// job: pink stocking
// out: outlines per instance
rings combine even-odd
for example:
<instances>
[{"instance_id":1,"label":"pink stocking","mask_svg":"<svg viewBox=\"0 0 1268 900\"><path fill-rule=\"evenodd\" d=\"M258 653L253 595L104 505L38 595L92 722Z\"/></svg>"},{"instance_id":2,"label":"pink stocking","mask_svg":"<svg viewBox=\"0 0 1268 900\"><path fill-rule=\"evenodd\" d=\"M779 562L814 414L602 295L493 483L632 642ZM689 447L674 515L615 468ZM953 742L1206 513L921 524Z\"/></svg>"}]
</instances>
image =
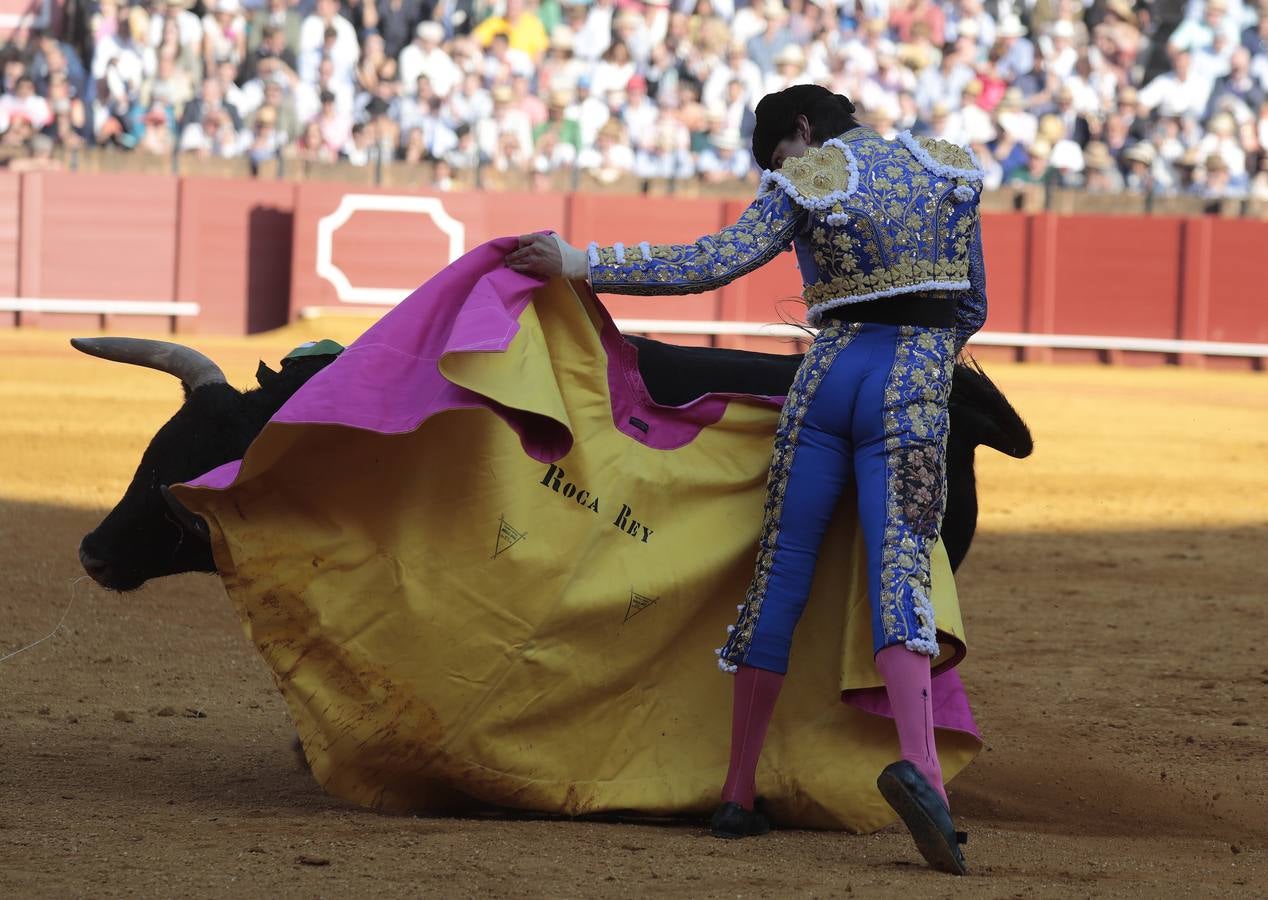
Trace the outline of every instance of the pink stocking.
<instances>
[{"instance_id":1,"label":"pink stocking","mask_svg":"<svg viewBox=\"0 0 1268 900\"><path fill-rule=\"evenodd\" d=\"M785 675L740 664L735 675L730 766L722 795L723 802L734 802L751 811L754 803L756 769L774 707Z\"/></svg>"},{"instance_id":2,"label":"pink stocking","mask_svg":"<svg viewBox=\"0 0 1268 900\"><path fill-rule=\"evenodd\" d=\"M876 666L884 680L897 727L902 758L914 765L947 802L940 765L936 752L931 699L931 660L928 656L909 650L902 643L882 649L875 657Z\"/></svg>"}]
</instances>

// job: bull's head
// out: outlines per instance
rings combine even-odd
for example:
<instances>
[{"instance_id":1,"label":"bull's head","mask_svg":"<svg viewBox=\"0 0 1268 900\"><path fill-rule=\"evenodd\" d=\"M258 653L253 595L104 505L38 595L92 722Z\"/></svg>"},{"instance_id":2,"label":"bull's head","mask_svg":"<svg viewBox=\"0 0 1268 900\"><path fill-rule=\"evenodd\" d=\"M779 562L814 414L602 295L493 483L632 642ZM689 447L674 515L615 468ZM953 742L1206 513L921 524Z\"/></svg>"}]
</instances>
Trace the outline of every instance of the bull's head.
<instances>
[{"instance_id":1,"label":"bull's head","mask_svg":"<svg viewBox=\"0 0 1268 900\"><path fill-rule=\"evenodd\" d=\"M185 404L153 437L125 494L103 521L81 541L79 556L86 573L103 586L116 591L132 591L151 578L188 571L215 572L205 523L178 502L167 486L192 479L221 464L240 457L252 437L243 417L241 392L228 385L221 369L203 354L189 348L167 342L126 338L72 339L72 346L84 353L105 359L157 369L180 378L185 394Z\"/></svg>"}]
</instances>

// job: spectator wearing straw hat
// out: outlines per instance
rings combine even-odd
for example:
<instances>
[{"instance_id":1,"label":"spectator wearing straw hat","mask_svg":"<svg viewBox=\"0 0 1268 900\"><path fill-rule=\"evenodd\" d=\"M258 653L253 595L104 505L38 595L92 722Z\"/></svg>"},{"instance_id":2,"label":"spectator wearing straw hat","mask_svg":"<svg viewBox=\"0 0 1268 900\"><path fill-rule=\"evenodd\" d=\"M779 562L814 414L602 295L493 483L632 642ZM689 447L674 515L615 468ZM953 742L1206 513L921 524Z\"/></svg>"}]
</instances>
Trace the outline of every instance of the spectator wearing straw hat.
<instances>
[{"instance_id":1,"label":"spectator wearing straw hat","mask_svg":"<svg viewBox=\"0 0 1268 900\"><path fill-rule=\"evenodd\" d=\"M959 40L962 36L970 38L975 44L979 42L984 46L992 46L996 39L997 24L995 18L987 13L981 0L958 0L948 13L946 24L946 40L954 42Z\"/></svg>"},{"instance_id":2,"label":"spectator wearing straw hat","mask_svg":"<svg viewBox=\"0 0 1268 900\"><path fill-rule=\"evenodd\" d=\"M761 7L761 12L765 25L761 33L751 38L747 43L748 56L766 73L775 70L776 58L784 48L794 43L792 34L788 28L788 12L781 0L767 0Z\"/></svg>"},{"instance_id":3,"label":"spectator wearing straw hat","mask_svg":"<svg viewBox=\"0 0 1268 900\"><path fill-rule=\"evenodd\" d=\"M1033 44L1026 36L1027 32L1021 22L1015 15L1009 14L1001 19L997 31L998 44L1001 48L1002 54L998 64L999 73L1006 80L1011 82L1033 70L1035 59L1035 50Z\"/></svg>"},{"instance_id":4,"label":"spectator wearing straw hat","mask_svg":"<svg viewBox=\"0 0 1268 900\"><path fill-rule=\"evenodd\" d=\"M572 29L566 25L558 25L551 32L550 45L538 70L539 87L548 90L573 90L589 67L577 57L575 51L575 35Z\"/></svg>"},{"instance_id":5,"label":"spectator wearing straw hat","mask_svg":"<svg viewBox=\"0 0 1268 900\"><path fill-rule=\"evenodd\" d=\"M710 145L699 155L698 170L705 183L718 183L733 180L743 180L749 175L753 167L751 156L744 148L738 133L728 130L712 137Z\"/></svg>"},{"instance_id":6,"label":"spectator wearing straw hat","mask_svg":"<svg viewBox=\"0 0 1268 900\"><path fill-rule=\"evenodd\" d=\"M1229 112L1219 112L1207 123L1207 132L1198 145L1198 151L1201 158L1206 159L1218 155L1224 162L1234 182L1246 177L1246 154L1242 147L1235 120Z\"/></svg>"},{"instance_id":7,"label":"spectator wearing straw hat","mask_svg":"<svg viewBox=\"0 0 1268 900\"><path fill-rule=\"evenodd\" d=\"M1213 153L1205 158L1198 176L1200 195L1207 199L1239 198L1245 195L1245 180L1235 176L1223 156L1217 153Z\"/></svg>"},{"instance_id":8,"label":"spectator wearing straw hat","mask_svg":"<svg viewBox=\"0 0 1268 900\"><path fill-rule=\"evenodd\" d=\"M1000 130L1007 133L1018 142L1026 145L1037 136L1038 118L1024 108L1024 97L1020 88L1010 87L1005 93L995 111L995 121Z\"/></svg>"},{"instance_id":9,"label":"spectator wearing straw hat","mask_svg":"<svg viewBox=\"0 0 1268 900\"><path fill-rule=\"evenodd\" d=\"M533 145L530 124L525 114L516 108L514 90L508 85L498 85L492 91L493 111L491 116L476 123L474 127L477 145L484 156L491 160L505 159L508 149L527 158ZM510 133L515 140L508 143L503 137Z\"/></svg>"},{"instance_id":10,"label":"spectator wearing straw hat","mask_svg":"<svg viewBox=\"0 0 1268 900\"><path fill-rule=\"evenodd\" d=\"M950 106L944 102L940 101L934 104L928 115L927 121L920 130L927 137L948 141L958 145L963 145L968 141L960 116L952 110Z\"/></svg>"},{"instance_id":11,"label":"spectator wearing straw hat","mask_svg":"<svg viewBox=\"0 0 1268 900\"><path fill-rule=\"evenodd\" d=\"M582 150L582 135L580 123L569 113L572 108L573 96L567 89L557 88L550 93L547 116L545 121L533 128L532 135L534 146L538 146L543 136L548 133L553 133L556 143L570 146L574 149L573 160L576 152Z\"/></svg>"},{"instance_id":12,"label":"spectator wearing straw hat","mask_svg":"<svg viewBox=\"0 0 1268 900\"><path fill-rule=\"evenodd\" d=\"M602 183L611 183L633 172L635 162L633 153L627 143L624 131L618 121L610 121L599 130L594 148L583 151L578 157L577 166Z\"/></svg>"},{"instance_id":13,"label":"spectator wearing straw hat","mask_svg":"<svg viewBox=\"0 0 1268 900\"><path fill-rule=\"evenodd\" d=\"M1091 194L1114 194L1121 193L1124 187L1124 181L1105 143L1093 141L1084 150L1085 174L1084 188Z\"/></svg>"},{"instance_id":14,"label":"spectator wearing straw hat","mask_svg":"<svg viewBox=\"0 0 1268 900\"><path fill-rule=\"evenodd\" d=\"M1125 189L1130 192L1152 194L1156 188L1155 165L1158 161L1158 154L1150 142L1140 142L1133 145L1124 152L1123 159L1126 169L1124 176Z\"/></svg>"},{"instance_id":15,"label":"spectator wearing straw hat","mask_svg":"<svg viewBox=\"0 0 1268 900\"><path fill-rule=\"evenodd\" d=\"M1084 178L1085 162L1082 149L1077 142L1064 138L1053 145L1048 163L1058 186L1069 189L1080 188L1083 184Z\"/></svg>"},{"instance_id":16,"label":"spectator wearing straw hat","mask_svg":"<svg viewBox=\"0 0 1268 900\"><path fill-rule=\"evenodd\" d=\"M805 84L812 83L806 72L806 58L803 49L795 43L789 43L778 52L774 58L774 70L765 78L764 93L773 93L795 84Z\"/></svg>"},{"instance_id":17,"label":"spectator wearing straw hat","mask_svg":"<svg viewBox=\"0 0 1268 900\"><path fill-rule=\"evenodd\" d=\"M1052 146L1045 138L1038 138L1026 148L1026 165L1014 169L1006 174L1005 183L1018 185L1033 184L1040 184L1046 181L1050 172L1049 160L1052 150Z\"/></svg>"}]
</instances>

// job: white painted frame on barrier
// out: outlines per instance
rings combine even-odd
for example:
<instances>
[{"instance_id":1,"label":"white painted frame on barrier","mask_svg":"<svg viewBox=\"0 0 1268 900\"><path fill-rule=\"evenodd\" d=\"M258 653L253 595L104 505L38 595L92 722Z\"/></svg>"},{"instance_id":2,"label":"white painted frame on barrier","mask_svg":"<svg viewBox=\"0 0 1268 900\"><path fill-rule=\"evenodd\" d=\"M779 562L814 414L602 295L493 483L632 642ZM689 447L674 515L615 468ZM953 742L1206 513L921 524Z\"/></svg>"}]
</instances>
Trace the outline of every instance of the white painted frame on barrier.
<instances>
[{"instance_id":1,"label":"white painted frame on barrier","mask_svg":"<svg viewBox=\"0 0 1268 900\"><path fill-rule=\"evenodd\" d=\"M343 271L333 263L333 238L338 229L348 222L354 213L362 211L415 213L428 216L449 240L449 256L447 264L461 257L465 251L465 227L463 223L449 215L439 198L399 195L364 194L348 194L343 196L336 211L318 220L316 272L332 284L339 300L344 303L394 306L415 290L418 285L412 285L406 288L375 288L354 286Z\"/></svg>"}]
</instances>

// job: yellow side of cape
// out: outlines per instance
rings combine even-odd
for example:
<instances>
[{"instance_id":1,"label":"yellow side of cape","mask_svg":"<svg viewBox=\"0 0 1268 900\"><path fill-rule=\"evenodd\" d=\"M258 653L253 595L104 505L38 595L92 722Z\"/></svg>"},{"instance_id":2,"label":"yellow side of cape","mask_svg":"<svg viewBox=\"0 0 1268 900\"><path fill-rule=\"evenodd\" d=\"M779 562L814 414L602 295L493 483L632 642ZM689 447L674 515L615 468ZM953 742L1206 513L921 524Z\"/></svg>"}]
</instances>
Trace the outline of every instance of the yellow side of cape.
<instances>
[{"instance_id":1,"label":"yellow side of cape","mask_svg":"<svg viewBox=\"0 0 1268 900\"><path fill-rule=\"evenodd\" d=\"M210 521L215 559L245 628L276 676L318 782L337 797L387 811L455 811L485 804L574 815L605 811L635 811L658 815L706 813L716 804L728 757L731 678L717 670L715 654L752 574L777 408L739 400L687 446L668 452L647 447L615 429L593 299L556 280L538 293L507 352L455 354L441 362L447 378L509 406L566 424L574 436L572 451L552 465L532 460L504 421L485 409L443 412L410 434L390 436L331 426L269 425L250 450L237 484L224 493L180 488L181 498ZM794 639L792 663L757 775L773 819L787 826L875 830L895 818L873 785L881 768L899 757L894 724L841 703L839 690L881 685L873 663L862 549L849 497L827 537L811 600ZM934 555L934 599L939 630L962 646L963 628L949 566L940 544ZM943 771L950 779L974 757L980 743L967 733L938 732Z\"/></svg>"}]
</instances>

